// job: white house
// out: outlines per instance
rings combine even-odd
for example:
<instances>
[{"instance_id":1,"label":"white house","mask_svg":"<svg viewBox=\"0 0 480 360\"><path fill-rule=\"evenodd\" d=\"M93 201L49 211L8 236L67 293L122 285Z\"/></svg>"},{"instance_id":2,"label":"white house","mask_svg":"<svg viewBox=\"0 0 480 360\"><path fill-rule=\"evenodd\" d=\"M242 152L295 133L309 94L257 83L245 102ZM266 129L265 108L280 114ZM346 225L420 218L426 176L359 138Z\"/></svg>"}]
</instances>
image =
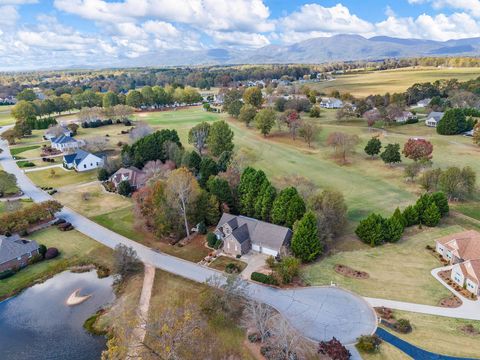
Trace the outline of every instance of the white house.
<instances>
[{"instance_id":1,"label":"white house","mask_svg":"<svg viewBox=\"0 0 480 360\"><path fill-rule=\"evenodd\" d=\"M322 98L320 103L320 107L328 109L338 109L343 107L343 103L341 100L334 98Z\"/></svg>"},{"instance_id":2,"label":"white house","mask_svg":"<svg viewBox=\"0 0 480 360\"><path fill-rule=\"evenodd\" d=\"M56 137L58 137L62 135L64 136L71 137L72 135L72 131L65 126L61 125L59 126L55 126L48 129L46 131L43 137L45 139L50 141Z\"/></svg>"},{"instance_id":3,"label":"white house","mask_svg":"<svg viewBox=\"0 0 480 360\"><path fill-rule=\"evenodd\" d=\"M69 151L73 151L79 149L84 143L69 136L62 135L58 137L50 139L52 148L54 148L63 152Z\"/></svg>"},{"instance_id":4,"label":"white house","mask_svg":"<svg viewBox=\"0 0 480 360\"><path fill-rule=\"evenodd\" d=\"M413 119L415 116L412 112L408 111L403 111L401 115L395 118L395 122L398 123L404 123L411 119Z\"/></svg>"},{"instance_id":5,"label":"white house","mask_svg":"<svg viewBox=\"0 0 480 360\"><path fill-rule=\"evenodd\" d=\"M444 114L443 112L431 112L425 121L426 126L432 127L436 127L439 121L443 118Z\"/></svg>"},{"instance_id":6,"label":"white house","mask_svg":"<svg viewBox=\"0 0 480 360\"><path fill-rule=\"evenodd\" d=\"M63 160L64 166L69 169L74 169L79 172L87 171L99 168L99 167L103 166L104 162L104 158L93 154L83 150L79 148L75 153L63 156Z\"/></svg>"},{"instance_id":7,"label":"white house","mask_svg":"<svg viewBox=\"0 0 480 360\"><path fill-rule=\"evenodd\" d=\"M421 100L416 104L416 107L420 107L423 108L429 105L431 101L430 97L425 99Z\"/></svg>"},{"instance_id":8,"label":"white house","mask_svg":"<svg viewBox=\"0 0 480 360\"><path fill-rule=\"evenodd\" d=\"M459 286L463 287L471 293L475 295L480 295L480 290L479 286L480 282L480 259L476 260L469 260L459 264L453 265L451 276L452 280L456 282Z\"/></svg>"}]
</instances>

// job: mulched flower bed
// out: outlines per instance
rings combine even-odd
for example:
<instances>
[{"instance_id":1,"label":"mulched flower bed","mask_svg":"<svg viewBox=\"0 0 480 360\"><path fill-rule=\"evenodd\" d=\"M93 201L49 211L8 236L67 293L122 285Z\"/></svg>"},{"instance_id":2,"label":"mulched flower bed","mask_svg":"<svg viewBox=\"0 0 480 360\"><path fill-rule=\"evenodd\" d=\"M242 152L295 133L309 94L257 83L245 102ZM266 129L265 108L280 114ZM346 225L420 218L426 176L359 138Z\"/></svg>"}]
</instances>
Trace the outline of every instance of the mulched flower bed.
<instances>
[{"instance_id":1,"label":"mulched flower bed","mask_svg":"<svg viewBox=\"0 0 480 360\"><path fill-rule=\"evenodd\" d=\"M476 336L480 334L480 331L476 329L473 325L469 324L464 326L463 326L459 328L459 330L467 335Z\"/></svg>"},{"instance_id":2,"label":"mulched flower bed","mask_svg":"<svg viewBox=\"0 0 480 360\"><path fill-rule=\"evenodd\" d=\"M463 303L461 299L454 295L452 295L452 296L441 299L439 303L439 306L449 308L456 308L462 305L462 303Z\"/></svg>"},{"instance_id":3,"label":"mulched flower bed","mask_svg":"<svg viewBox=\"0 0 480 360\"><path fill-rule=\"evenodd\" d=\"M337 264L336 264L334 268L335 271L340 274L347 277L358 279L367 279L369 278L369 274L367 272L355 270L345 265Z\"/></svg>"},{"instance_id":4,"label":"mulched flower bed","mask_svg":"<svg viewBox=\"0 0 480 360\"><path fill-rule=\"evenodd\" d=\"M445 271L440 271L438 274L440 278L453 288L461 295L466 298L472 300L477 300L477 297L471 293L467 290L461 287L451 279L451 270L443 270Z\"/></svg>"}]
</instances>

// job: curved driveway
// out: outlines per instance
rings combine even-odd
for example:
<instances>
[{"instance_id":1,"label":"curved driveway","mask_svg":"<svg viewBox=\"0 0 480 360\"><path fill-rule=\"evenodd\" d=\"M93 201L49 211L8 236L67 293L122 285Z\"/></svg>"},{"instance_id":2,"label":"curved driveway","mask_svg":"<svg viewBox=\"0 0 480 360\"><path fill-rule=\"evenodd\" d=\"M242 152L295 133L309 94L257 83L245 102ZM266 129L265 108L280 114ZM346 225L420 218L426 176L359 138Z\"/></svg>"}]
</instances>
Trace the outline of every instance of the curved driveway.
<instances>
[{"instance_id":1,"label":"curved driveway","mask_svg":"<svg viewBox=\"0 0 480 360\"><path fill-rule=\"evenodd\" d=\"M249 295L253 298L266 303L278 310L294 327L307 337L315 341L329 340L334 336L344 343L349 344L355 343L357 336L374 333L376 326L376 317L373 310L367 302L362 298L344 290L333 287L317 287L289 290L277 289L254 283L248 282L247 289ZM111 248L119 244L123 244L134 248L141 260L158 268L194 281L204 283L208 278L221 275L218 271L171 256L153 250L118 234L90 220L65 206L59 216L72 223L78 231ZM0 146L4 151L0 155L0 163L4 170L15 175L19 186L25 194L36 202L49 200L53 198L35 186L11 157L7 143L0 139ZM0 133L6 129L2 128Z\"/></svg>"}]
</instances>

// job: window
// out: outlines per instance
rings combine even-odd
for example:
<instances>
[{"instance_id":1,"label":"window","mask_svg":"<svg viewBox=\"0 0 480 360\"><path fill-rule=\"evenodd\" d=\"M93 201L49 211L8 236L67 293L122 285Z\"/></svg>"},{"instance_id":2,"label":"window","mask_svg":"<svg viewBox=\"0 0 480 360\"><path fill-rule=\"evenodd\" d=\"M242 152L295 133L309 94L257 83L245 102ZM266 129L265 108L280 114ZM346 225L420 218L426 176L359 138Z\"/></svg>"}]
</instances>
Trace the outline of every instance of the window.
<instances>
[{"instance_id":1,"label":"window","mask_svg":"<svg viewBox=\"0 0 480 360\"><path fill-rule=\"evenodd\" d=\"M85 163L84 166L85 169L87 167Z\"/></svg>"}]
</instances>

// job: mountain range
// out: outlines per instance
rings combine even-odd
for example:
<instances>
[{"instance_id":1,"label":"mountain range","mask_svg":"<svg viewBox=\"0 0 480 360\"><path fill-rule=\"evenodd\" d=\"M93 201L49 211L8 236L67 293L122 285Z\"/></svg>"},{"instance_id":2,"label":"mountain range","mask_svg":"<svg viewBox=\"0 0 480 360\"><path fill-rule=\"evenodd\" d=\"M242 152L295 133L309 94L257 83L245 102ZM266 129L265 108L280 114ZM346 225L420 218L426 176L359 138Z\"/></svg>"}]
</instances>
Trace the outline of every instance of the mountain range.
<instances>
[{"instance_id":1,"label":"mountain range","mask_svg":"<svg viewBox=\"0 0 480 360\"><path fill-rule=\"evenodd\" d=\"M158 53L145 55L135 59L130 59L126 65L131 66L219 65L224 64L240 64L303 63L307 64L340 61L371 60L379 60L389 58L423 57L430 56L480 56L480 38L470 38L457 40L441 41L414 39L405 39L382 36L367 38L357 35L336 35L331 37L322 37L309 39L305 41L287 45L270 45L260 48L251 50L233 49L210 49L197 51L181 50L168 50Z\"/></svg>"}]
</instances>

